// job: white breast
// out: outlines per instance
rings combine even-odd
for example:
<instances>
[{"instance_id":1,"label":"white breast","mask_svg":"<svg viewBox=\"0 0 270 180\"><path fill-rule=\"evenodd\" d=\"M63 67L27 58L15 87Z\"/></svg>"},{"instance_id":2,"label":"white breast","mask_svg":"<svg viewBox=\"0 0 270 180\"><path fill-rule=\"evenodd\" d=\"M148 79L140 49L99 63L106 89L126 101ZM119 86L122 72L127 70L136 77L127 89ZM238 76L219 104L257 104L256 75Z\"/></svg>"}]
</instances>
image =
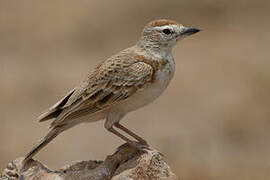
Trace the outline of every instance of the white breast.
<instances>
[{"instance_id":1,"label":"white breast","mask_svg":"<svg viewBox=\"0 0 270 180\"><path fill-rule=\"evenodd\" d=\"M121 110L121 111L126 113L135 110L148 104L152 102L158 97L162 94L169 84L174 74L175 68L175 64L172 56L169 56L168 58L167 56L168 62L162 69L155 72L155 81L150 85L142 90L137 91L134 95L133 95L125 102L120 106Z\"/></svg>"}]
</instances>

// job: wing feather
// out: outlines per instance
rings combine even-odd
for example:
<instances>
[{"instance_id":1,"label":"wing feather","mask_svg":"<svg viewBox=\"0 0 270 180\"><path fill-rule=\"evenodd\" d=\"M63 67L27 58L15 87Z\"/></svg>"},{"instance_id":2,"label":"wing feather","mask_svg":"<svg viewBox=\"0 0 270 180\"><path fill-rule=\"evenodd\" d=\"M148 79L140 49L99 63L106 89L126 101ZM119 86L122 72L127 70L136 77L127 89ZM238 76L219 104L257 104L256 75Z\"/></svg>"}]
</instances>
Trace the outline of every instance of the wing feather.
<instances>
[{"instance_id":1,"label":"wing feather","mask_svg":"<svg viewBox=\"0 0 270 180\"><path fill-rule=\"evenodd\" d=\"M65 106L65 105L68 101L70 97L71 97L75 90L74 89L71 91L64 97L60 100L54 105L51 107L45 112L38 117L39 122L41 122L57 117L62 111L62 107Z\"/></svg>"},{"instance_id":2,"label":"wing feather","mask_svg":"<svg viewBox=\"0 0 270 180\"><path fill-rule=\"evenodd\" d=\"M133 61L129 61L129 63L124 63L120 61L109 61L104 64L98 67L94 73L88 78L87 83L80 91L79 96L74 92L73 96L70 97L71 100L66 103L65 107L61 113L51 124L52 128L53 127L65 124L65 119L70 119L75 118L91 113L95 113L106 109L126 99L131 96L138 90L143 88L148 85L151 81L153 76L154 70L151 65L144 62Z\"/></svg>"}]
</instances>

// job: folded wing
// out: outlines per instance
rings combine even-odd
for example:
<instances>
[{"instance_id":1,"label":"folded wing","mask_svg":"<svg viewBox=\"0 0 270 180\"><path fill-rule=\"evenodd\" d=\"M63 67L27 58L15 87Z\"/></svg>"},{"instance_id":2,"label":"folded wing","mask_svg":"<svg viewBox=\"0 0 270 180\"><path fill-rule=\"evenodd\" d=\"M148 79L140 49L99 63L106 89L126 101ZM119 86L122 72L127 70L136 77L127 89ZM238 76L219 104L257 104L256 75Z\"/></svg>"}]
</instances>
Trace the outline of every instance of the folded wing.
<instances>
[{"instance_id":1,"label":"folded wing","mask_svg":"<svg viewBox=\"0 0 270 180\"><path fill-rule=\"evenodd\" d=\"M133 95L136 91L141 89L151 83L154 71L152 66L144 62L133 61L123 62L117 60L109 61L100 65L96 69L89 77L81 87L79 87L72 91L55 105L47 112L41 116L40 121L43 121L52 118L56 119L51 123L51 127L54 127L64 125L67 119L71 119L86 115L87 114L92 114L106 109L128 98Z\"/></svg>"}]
</instances>

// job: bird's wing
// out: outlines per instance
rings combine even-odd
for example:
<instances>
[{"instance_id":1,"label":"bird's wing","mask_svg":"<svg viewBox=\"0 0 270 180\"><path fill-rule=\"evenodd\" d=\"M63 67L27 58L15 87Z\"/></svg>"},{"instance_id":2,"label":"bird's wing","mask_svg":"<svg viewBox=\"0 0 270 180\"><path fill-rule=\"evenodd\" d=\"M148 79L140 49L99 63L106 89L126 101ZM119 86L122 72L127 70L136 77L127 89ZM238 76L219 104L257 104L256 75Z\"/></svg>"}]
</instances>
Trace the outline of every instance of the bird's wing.
<instances>
[{"instance_id":1,"label":"bird's wing","mask_svg":"<svg viewBox=\"0 0 270 180\"><path fill-rule=\"evenodd\" d=\"M153 79L154 69L151 65L145 62L140 61L137 59L127 60L119 58L114 59L106 61L96 68L96 69L90 76L87 81L87 88L86 85L76 91L79 93L74 92L67 102L63 107L63 111L56 118L51 124L51 127L60 126L66 123L65 119L75 118L85 114L89 114L101 111L110 107L128 98L138 90L143 88L149 84L150 84Z\"/></svg>"},{"instance_id":2,"label":"bird's wing","mask_svg":"<svg viewBox=\"0 0 270 180\"><path fill-rule=\"evenodd\" d=\"M75 91L75 89L74 89L71 91L64 97L51 107L45 112L38 117L38 120L41 122L57 117L62 111L62 107L67 103L69 99L73 94Z\"/></svg>"},{"instance_id":3,"label":"bird's wing","mask_svg":"<svg viewBox=\"0 0 270 180\"><path fill-rule=\"evenodd\" d=\"M71 104L80 98L81 98L84 92L84 90L87 86L87 84L85 81L81 86L77 87L72 90L65 96L55 104L52 106L46 111L37 118L39 122L41 122L49 120L57 117L62 113L63 109L69 105L67 104Z\"/></svg>"}]
</instances>

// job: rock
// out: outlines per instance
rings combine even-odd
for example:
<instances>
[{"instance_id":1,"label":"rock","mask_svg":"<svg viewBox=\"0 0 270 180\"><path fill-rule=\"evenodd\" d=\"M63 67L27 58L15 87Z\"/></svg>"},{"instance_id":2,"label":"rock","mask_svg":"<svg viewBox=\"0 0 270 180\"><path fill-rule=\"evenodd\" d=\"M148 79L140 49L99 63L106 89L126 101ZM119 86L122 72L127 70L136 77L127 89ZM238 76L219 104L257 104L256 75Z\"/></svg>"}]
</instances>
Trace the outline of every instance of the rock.
<instances>
[{"instance_id":1,"label":"rock","mask_svg":"<svg viewBox=\"0 0 270 180\"><path fill-rule=\"evenodd\" d=\"M36 160L32 160L23 167L22 166L22 162L23 158L19 158L8 164L4 170L0 179L1 180L106 180L110 179L115 180L154 180L178 180L177 176L172 172L169 166L165 162L161 153L154 149L148 149L141 151L135 149L131 147L127 144L122 144L116 151L113 155L108 155L104 161L83 161L68 165L58 170L51 170L41 163Z\"/></svg>"}]
</instances>

